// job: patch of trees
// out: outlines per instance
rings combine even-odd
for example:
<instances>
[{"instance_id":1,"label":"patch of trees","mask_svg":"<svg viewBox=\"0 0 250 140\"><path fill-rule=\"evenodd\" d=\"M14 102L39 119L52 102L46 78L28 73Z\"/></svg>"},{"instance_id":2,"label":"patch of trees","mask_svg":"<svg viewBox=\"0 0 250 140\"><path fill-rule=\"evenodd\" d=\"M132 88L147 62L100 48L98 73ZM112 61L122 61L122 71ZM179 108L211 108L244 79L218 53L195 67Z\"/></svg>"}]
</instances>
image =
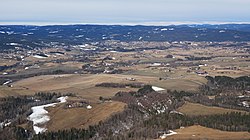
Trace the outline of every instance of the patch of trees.
<instances>
[{"instance_id":1,"label":"patch of trees","mask_svg":"<svg viewBox=\"0 0 250 140\"><path fill-rule=\"evenodd\" d=\"M152 86L148 85L145 86L137 91L137 92L132 91L130 92L119 92L111 99L113 100L123 102L129 105L138 106L139 111L140 111L146 115L157 114L168 111L169 110L175 109L182 105L185 102L183 101L177 101L177 100L172 98L170 94L167 93L163 94L156 92L152 89Z\"/></svg>"},{"instance_id":2,"label":"patch of trees","mask_svg":"<svg viewBox=\"0 0 250 140\"><path fill-rule=\"evenodd\" d=\"M142 126L140 127L150 128L154 128L155 130L155 136L150 138L157 138L155 137L158 131L164 131L177 129L181 127L189 126L194 125L194 123L191 119L186 116L174 113L167 112L165 113L164 113L153 116L149 119L144 121Z\"/></svg>"},{"instance_id":3,"label":"patch of trees","mask_svg":"<svg viewBox=\"0 0 250 140\"><path fill-rule=\"evenodd\" d=\"M48 100L51 100L59 97L62 96L61 93L49 92L37 92L37 94L36 92L34 96L40 100L46 100L44 101Z\"/></svg>"},{"instance_id":4,"label":"patch of trees","mask_svg":"<svg viewBox=\"0 0 250 140\"><path fill-rule=\"evenodd\" d=\"M106 69L106 64L103 62L97 65L92 65L89 63L82 66L82 68L83 70L92 74L104 73L113 74L119 74L124 72L124 70L120 69L117 68L117 64L115 64L111 66L108 67L108 69Z\"/></svg>"},{"instance_id":5,"label":"patch of trees","mask_svg":"<svg viewBox=\"0 0 250 140\"><path fill-rule=\"evenodd\" d=\"M51 51L48 53L55 54L59 54L64 55L65 53L64 52L56 51Z\"/></svg>"},{"instance_id":6,"label":"patch of trees","mask_svg":"<svg viewBox=\"0 0 250 140\"><path fill-rule=\"evenodd\" d=\"M155 129L161 130L176 129L181 127L182 126L190 126L195 124L200 125L207 127L221 130L226 131L249 131L250 133L250 116L249 114L245 114L238 112L231 112L233 113L219 114L215 115L197 116L188 116L177 114L175 114L165 113L154 116L149 119L144 121L143 126L147 128L153 127L153 125Z\"/></svg>"},{"instance_id":7,"label":"patch of trees","mask_svg":"<svg viewBox=\"0 0 250 140\"><path fill-rule=\"evenodd\" d=\"M26 106L30 103L34 102L34 101L31 97L27 96L24 96L16 97L10 96L12 97L0 98L0 122L2 122L6 120L7 119L12 119L17 117L18 116L23 114L30 109L30 106Z\"/></svg>"},{"instance_id":8,"label":"patch of trees","mask_svg":"<svg viewBox=\"0 0 250 140\"><path fill-rule=\"evenodd\" d=\"M145 50L165 50L169 47L164 46L160 46L150 47L143 47L131 48L119 47L121 46L117 47L113 50L120 52L139 52Z\"/></svg>"},{"instance_id":9,"label":"patch of trees","mask_svg":"<svg viewBox=\"0 0 250 140\"><path fill-rule=\"evenodd\" d=\"M9 68L9 66L5 65L4 66L0 66L0 71L1 71L5 70Z\"/></svg>"},{"instance_id":10,"label":"patch of trees","mask_svg":"<svg viewBox=\"0 0 250 140\"><path fill-rule=\"evenodd\" d=\"M204 60L211 60L213 58L211 57L200 57L190 56L188 57L184 57L188 60L191 61Z\"/></svg>"},{"instance_id":11,"label":"patch of trees","mask_svg":"<svg viewBox=\"0 0 250 140\"><path fill-rule=\"evenodd\" d=\"M134 52L136 50L132 48L131 48L117 47L113 50L120 52Z\"/></svg>"},{"instance_id":12,"label":"patch of trees","mask_svg":"<svg viewBox=\"0 0 250 140\"><path fill-rule=\"evenodd\" d=\"M213 98L215 99L209 99L207 96L203 95L196 95L198 96L194 96L191 98L186 98L184 99L190 102L197 103L199 103L208 106L215 106L224 108L233 109L248 111L250 111L250 108L245 107L240 104L244 101L249 101L249 98L246 99L246 100L239 98L236 97L231 95L218 95Z\"/></svg>"},{"instance_id":13,"label":"patch of trees","mask_svg":"<svg viewBox=\"0 0 250 140\"><path fill-rule=\"evenodd\" d=\"M231 112L233 113L228 113L220 115L203 116L195 117L193 120L194 122L206 127L218 129L225 131L246 131L250 132L250 116L249 114L245 114L238 112Z\"/></svg>"},{"instance_id":14,"label":"patch of trees","mask_svg":"<svg viewBox=\"0 0 250 140\"><path fill-rule=\"evenodd\" d=\"M54 68L56 69L36 71L28 73L22 73L24 74L20 73L16 74L9 75L11 74L5 75L0 75L0 79L9 79L13 81L13 82L26 78L37 76L44 75L48 75L63 74L71 74L75 72L77 70L75 69L65 69L61 68L63 69Z\"/></svg>"},{"instance_id":15,"label":"patch of trees","mask_svg":"<svg viewBox=\"0 0 250 140\"><path fill-rule=\"evenodd\" d=\"M103 102L109 101L107 102L111 101L111 98L106 98L108 97L105 98L101 96L100 95L99 100Z\"/></svg>"},{"instance_id":16,"label":"patch of trees","mask_svg":"<svg viewBox=\"0 0 250 140\"><path fill-rule=\"evenodd\" d=\"M90 139L94 137L96 133L96 128L94 127L88 127L90 128L86 130L84 129L79 129L73 128L69 130L60 130L56 132L46 132L42 134L35 135L32 139L33 140L86 140Z\"/></svg>"},{"instance_id":17,"label":"patch of trees","mask_svg":"<svg viewBox=\"0 0 250 140\"><path fill-rule=\"evenodd\" d=\"M156 93L156 94L158 93L153 90L151 85L146 85L141 88L136 92L132 91L128 92L120 92L116 93L114 98L117 97L129 97L127 96L141 97L149 93Z\"/></svg>"},{"instance_id":18,"label":"patch of trees","mask_svg":"<svg viewBox=\"0 0 250 140\"><path fill-rule=\"evenodd\" d=\"M198 94L197 94L191 98L188 99L188 101L204 104L205 105L222 107L232 109L238 109L248 111L250 111L250 108L241 105L243 101L249 101L250 99L250 94L246 91L250 91L250 77L246 76L243 76L235 78L230 77L226 76L217 76L213 77L209 76L206 76L207 82L208 80L207 84L201 86L200 85ZM211 99L209 99L208 96L215 96Z\"/></svg>"},{"instance_id":19,"label":"patch of trees","mask_svg":"<svg viewBox=\"0 0 250 140\"><path fill-rule=\"evenodd\" d=\"M59 97L64 96L71 96L72 97L77 96L73 93L68 93L62 94L59 92L60 93L54 92L37 92L36 94L35 92L34 98L39 98L37 99L45 101L48 100L52 100Z\"/></svg>"},{"instance_id":20,"label":"patch of trees","mask_svg":"<svg viewBox=\"0 0 250 140\"><path fill-rule=\"evenodd\" d=\"M47 55L43 53L38 53L40 54L35 54L42 57L47 57L45 58L49 57Z\"/></svg>"},{"instance_id":21,"label":"patch of trees","mask_svg":"<svg viewBox=\"0 0 250 140\"><path fill-rule=\"evenodd\" d=\"M169 93L176 99L180 101L183 97L190 97L195 95L195 93L183 91L177 92L179 91L173 90L175 91L168 91L168 93Z\"/></svg>"},{"instance_id":22,"label":"patch of trees","mask_svg":"<svg viewBox=\"0 0 250 140\"><path fill-rule=\"evenodd\" d=\"M174 56L170 54L169 54L164 57L166 58L173 58Z\"/></svg>"},{"instance_id":23,"label":"patch of trees","mask_svg":"<svg viewBox=\"0 0 250 140\"><path fill-rule=\"evenodd\" d=\"M129 98L130 95L132 98L137 97L142 97L147 94L152 93L159 94L153 90L151 85L145 85L136 92L132 91L128 92L120 92L116 93L114 98L118 97L122 97Z\"/></svg>"},{"instance_id":24,"label":"patch of trees","mask_svg":"<svg viewBox=\"0 0 250 140\"><path fill-rule=\"evenodd\" d=\"M124 70L120 69L116 69L116 68L112 70L110 70L112 71L108 73L110 74L120 74L124 72Z\"/></svg>"},{"instance_id":25,"label":"patch of trees","mask_svg":"<svg viewBox=\"0 0 250 140\"><path fill-rule=\"evenodd\" d=\"M3 140L28 140L31 136L32 138L32 132L21 127L11 126L12 127L8 127L4 128L1 132L0 130L0 139Z\"/></svg>"},{"instance_id":26,"label":"patch of trees","mask_svg":"<svg viewBox=\"0 0 250 140\"><path fill-rule=\"evenodd\" d=\"M213 87L215 87L221 89L237 90L241 90L250 89L250 77L248 76L243 76L235 78L230 77L226 76L217 76L213 77L209 76L206 76L206 78L208 81L208 86Z\"/></svg>"},{"instance_id":27,"label":"patch of trees","mask_svg":"<svg viewBox=\"0 0 250 140\"><path fill-rule=\"evenodd\" d=\"M138 90L136 96L143 96L145 94L155 92L153 89L151 85L145 85L144 87Z\"/></svg>"},{"instance_id":28,"label":"patch of trees","mask_svg":"<svg viewBox=\"0 0 250 140\"><path fill-rule=\"evenodd\" d=\"M142 83L102 83L94 85L97 87L104 87L119 88L124 88L128 87L135 88L141 88L145 85Z\"/></svg>"},{"instance_id":29,"label":"patch of trees","mask_svg":"<svg viewBox=\"0 0 250 140\"><path fill-rule=\"evenodd\" d=\"M12 65L6 65L0 66L0 71L4 71L5 70L14 68L21 65L20 64L19 62L17 63L16 63Z\"/></svg>"},{"instance_id":30,"label":"patch of trees","mask_svg":"<svg viewBox=\"0 0 250 140\"><path fill-rule=\"evenodd\" d=\"M104 67L88 67L90 68L85 68L84 71L86 71L92 74L95 74L102 73L106 70L105 69Z\"/></svg>"}]
</instances>

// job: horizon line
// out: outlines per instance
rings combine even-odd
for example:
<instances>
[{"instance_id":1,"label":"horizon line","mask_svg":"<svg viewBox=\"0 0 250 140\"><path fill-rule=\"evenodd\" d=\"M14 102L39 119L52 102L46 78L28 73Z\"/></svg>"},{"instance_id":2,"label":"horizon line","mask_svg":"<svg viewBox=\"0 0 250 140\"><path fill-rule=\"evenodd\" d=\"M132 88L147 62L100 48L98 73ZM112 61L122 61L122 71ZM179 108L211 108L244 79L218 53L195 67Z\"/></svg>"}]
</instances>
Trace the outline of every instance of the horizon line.
<instances>
[{"instance_id":1,"label":"horizon line","mask_svg":"<svg viewBox=\"0 0 250 140\"><path fill-rule=\"evenodd\" d=\"M180 22L181 21L173 22L119 22L107 23L103 22L94 23L96 22L91 23L77 22L1 22L0 20L0 25L6 25L6 26L10 25L14 26L15 25L32 26L45 26L62 25L114 25L131 26L161 26L178 25L201 25L206 24L213 25L230 24L250 24L250 20L249 22L234 22L236 21L229 22L211 21L194 22L190 21L186 21Z\"/></svg>"}]
</instances>

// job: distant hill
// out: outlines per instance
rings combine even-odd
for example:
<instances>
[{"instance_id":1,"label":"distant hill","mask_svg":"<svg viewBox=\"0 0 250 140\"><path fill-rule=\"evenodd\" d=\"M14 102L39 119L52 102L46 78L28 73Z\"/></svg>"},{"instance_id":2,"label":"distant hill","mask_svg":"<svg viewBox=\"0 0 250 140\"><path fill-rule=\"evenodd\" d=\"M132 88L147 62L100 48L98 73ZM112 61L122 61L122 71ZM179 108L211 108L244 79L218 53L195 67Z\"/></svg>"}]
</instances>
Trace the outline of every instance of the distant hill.
<instances>
[{"instance_id":1,"label":"distant hill","mask_svg":"<svg viewBox=\"0 0 250 140\"><path fill-rule=\"evenodd\" d=\"M109 25L66 25L44 26L22 26L16 25L4 26L0 26L0 49L8 49L18 47L30 48L39 47L50 47L54 45L75 45L87 43L92 42L101 42L107 40L132 41L171 41L169 42L178 41L215 41L219 42L226 41L250 41L250 24L236 24L214 25L205 25L199 25L157 26L131 26Z\"/></svg>"},{"instance_id":2,"label":"distant hill","mask_svg":"<svg viewBox=\"0 0 250 140\"><path fill-rule=\"evenodd\" d=\"M194 25L194 27L198 28L202 28L217 29L221 29L230 30L241 31L246 32L250 32L250 24L224 24L216 25L205 24L201 25Z\"/></svg>"}]
</instances>

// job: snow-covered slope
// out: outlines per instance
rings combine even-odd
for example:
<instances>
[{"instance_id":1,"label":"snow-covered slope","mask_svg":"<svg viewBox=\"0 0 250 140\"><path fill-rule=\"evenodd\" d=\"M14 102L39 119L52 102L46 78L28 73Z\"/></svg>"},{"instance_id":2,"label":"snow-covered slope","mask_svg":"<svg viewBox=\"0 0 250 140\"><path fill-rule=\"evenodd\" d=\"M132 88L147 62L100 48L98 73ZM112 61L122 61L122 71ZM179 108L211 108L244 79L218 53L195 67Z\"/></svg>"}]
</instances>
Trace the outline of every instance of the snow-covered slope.
<instances>
[{"instance_id":1,"label":"snow-covered slope","mask_svg":"<svg viewBox=\"0 0 250 140\"><path fill-rule=\"evenodd\" d=\"M33 122L33 128L36 134L38 134L46 131L47 129L44 127L39 126L39 125L43 125L44 124L50 120L50 117L46 114L48 114L48 111L44 109L47 107L52 107L56 105L57 104L61 103L65 103L67 98L68 98L67 96L65 97L61 97L57 99L57 100L61 101L57 103L53 103L39 106L35 106L31 108L33 113L28 117L28 121L29 120Z\"/></svg>"}]
</instances>

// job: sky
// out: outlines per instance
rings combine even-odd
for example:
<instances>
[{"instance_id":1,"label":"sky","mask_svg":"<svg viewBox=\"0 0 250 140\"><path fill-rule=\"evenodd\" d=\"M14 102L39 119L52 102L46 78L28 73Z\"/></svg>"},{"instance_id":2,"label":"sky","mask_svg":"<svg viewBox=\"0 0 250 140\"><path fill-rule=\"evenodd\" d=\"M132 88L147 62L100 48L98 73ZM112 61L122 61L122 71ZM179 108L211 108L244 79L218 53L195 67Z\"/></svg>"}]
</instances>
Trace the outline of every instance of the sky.
<instances>
[{"instance_id":1,"label":"sky","mask_svg":"<svg viewBox=\"0 0 250 140\"><path fill-rule=\"evenodd\" d=\"M116 24L143 24L186 23L204 23L211 22L209 23L226 22L250 22L250 0L0 0L0 24L31 23L57 23L68 24L72 23L85 24Z\"/></svg>"}]
</instances>

